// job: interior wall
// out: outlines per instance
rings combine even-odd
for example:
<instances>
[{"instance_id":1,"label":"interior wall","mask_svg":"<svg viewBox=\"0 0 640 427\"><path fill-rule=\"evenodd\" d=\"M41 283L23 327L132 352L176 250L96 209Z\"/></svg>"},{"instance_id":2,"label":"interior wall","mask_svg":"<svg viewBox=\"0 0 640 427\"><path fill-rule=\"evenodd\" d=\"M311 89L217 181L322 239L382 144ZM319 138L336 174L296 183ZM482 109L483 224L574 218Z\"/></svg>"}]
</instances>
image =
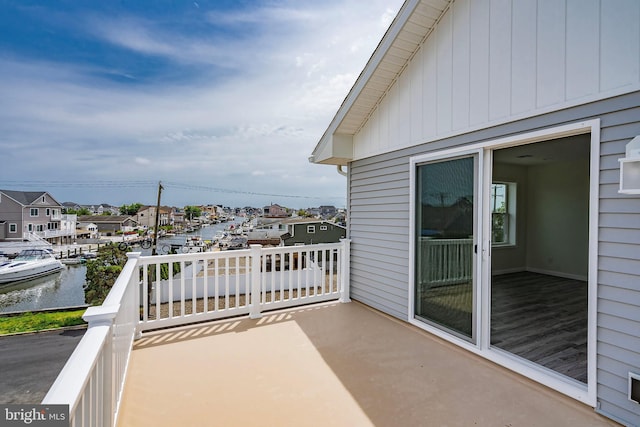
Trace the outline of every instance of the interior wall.
<instances>
[{"instance_id":1,"label":"interior wall","mask_svg":"<svg viewBox=\"0 0 640 427\"><path fill-rule=\"evenodd\" d=\"M516 184L516 238L515 245L503 246L497 246L492 248L492 274L502 274L526 270L526 248L527 206L527 168L524 166L501 163L495 163L493 166L493 182L507 182Z\"/></svg>"},{"instance_id":2,"label":"interior wall","mask_svg":"<svg viewBox=\"0 0 640 427\"><path fill-rule=\"evenodd\" d=\"M589 159L579 159L573 161L531 166L527 167L527 189L526 262L527 270L577 279L586 280L588 275L589 222Z\"/></svg>"}]
</instances>

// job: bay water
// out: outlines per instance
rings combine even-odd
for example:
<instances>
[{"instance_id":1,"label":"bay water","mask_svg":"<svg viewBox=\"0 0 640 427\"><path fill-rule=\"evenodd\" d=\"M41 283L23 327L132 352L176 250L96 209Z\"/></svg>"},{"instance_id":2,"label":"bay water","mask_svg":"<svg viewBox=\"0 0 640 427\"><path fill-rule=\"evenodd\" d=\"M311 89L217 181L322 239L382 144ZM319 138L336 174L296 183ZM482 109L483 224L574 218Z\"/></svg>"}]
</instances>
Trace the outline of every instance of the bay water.
<instances>
[{"instance_id":1,"label":"bay water","mask_svg":"<svg viewBox=\"0 0 640 427\"><path fill-rule=\"evenodd\" d=\"M0 286L0 313L78 306L85 305L83 284L85 284L86 266L82 264L66 265L61 271L55 274L31 280ZM178 235L159 239L158 246L177 245L184 245L187 236L199 236L204 240L211 240L219 230L223 230L231 225L236 226L242 222L239 221L215 224L199 229L193 233ZM147 255L146 251L142 250L143 254ZM142 251L136 247L135 251Z\"/></svg>"}]
</instances>

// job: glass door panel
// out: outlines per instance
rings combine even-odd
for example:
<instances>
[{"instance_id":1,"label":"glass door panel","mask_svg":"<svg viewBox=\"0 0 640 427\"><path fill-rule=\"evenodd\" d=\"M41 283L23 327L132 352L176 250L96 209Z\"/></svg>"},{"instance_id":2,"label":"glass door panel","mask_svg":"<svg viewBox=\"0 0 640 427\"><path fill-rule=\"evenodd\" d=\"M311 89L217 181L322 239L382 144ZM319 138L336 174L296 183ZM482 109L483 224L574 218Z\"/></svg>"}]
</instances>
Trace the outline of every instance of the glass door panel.
<instances>
[{"instance_id":1,"label":"glass door panel","mask_svg":"<svg viewBox=\"0 0 640 427\"><path fill-rule=\"evenodd\" d=\"M476 214L474 209L475 199L475 179L477 167L477 155L419 165L417 169L416 232L416 255L415 312L416 318L439 327L467 340L475 342L475 291L474 283Z\"/></svg>"}]
</instances>

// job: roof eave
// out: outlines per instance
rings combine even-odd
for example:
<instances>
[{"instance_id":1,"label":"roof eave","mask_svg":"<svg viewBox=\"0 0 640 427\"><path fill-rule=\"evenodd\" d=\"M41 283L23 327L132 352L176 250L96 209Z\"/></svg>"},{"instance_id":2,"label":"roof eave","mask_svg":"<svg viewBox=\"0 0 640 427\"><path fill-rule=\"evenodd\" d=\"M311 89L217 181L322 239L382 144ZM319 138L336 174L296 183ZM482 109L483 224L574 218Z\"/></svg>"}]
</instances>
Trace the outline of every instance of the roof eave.
<instances>
[{"instance_id":1,"label":"roof eave","mask_svg":"<svg viewBox=\"0 0 640 427\"><path fill-rule=\"evenodd\" d=\"M332 136L340 125L375 71L380 64L389 49L420 1L421 0L407 0L403 5L386 32L354 84L342 103L328 127L314 149L312 155L309 159L312 163L346 165L353 157L341 158L330 155L323 155L323 147L329 144L332 140Z\"/></svg>"}]
</instances>

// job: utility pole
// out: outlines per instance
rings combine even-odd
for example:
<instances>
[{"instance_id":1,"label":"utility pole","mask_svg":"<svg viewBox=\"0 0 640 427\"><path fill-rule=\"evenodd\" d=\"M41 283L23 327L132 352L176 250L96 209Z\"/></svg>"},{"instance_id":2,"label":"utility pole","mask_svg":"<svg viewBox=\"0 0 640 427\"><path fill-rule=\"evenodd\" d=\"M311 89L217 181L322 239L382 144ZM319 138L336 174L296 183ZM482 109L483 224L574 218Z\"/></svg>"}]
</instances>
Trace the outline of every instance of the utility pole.
<instances>
[{"instance_id":1,"label":"utility pole","mask_svg":"<svg viewBox=\"0 0 640 427\"><path fill-rule=\"evenodd\" d=\"M161 198L161 194L163 187L159 181L158 188L158 193L156 209L155 225L154 230L154 235L152 247L152 255L157 255L157 242L159 231L159 221Z\"/></svg>"}]
</instances>

